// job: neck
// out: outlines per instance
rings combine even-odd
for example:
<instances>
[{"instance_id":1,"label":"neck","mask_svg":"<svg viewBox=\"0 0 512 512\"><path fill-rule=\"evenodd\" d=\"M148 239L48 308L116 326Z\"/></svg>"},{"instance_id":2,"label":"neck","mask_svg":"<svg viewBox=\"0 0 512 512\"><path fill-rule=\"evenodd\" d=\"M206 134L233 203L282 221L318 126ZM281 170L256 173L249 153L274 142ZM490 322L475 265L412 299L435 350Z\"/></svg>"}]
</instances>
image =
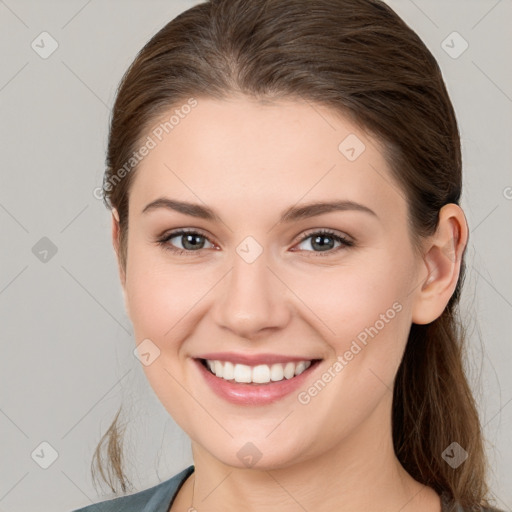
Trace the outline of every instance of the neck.
<instances>
[{"instance_id":1,"label":"neck","mask_svg":"<svg viewBox=\"0 0 512 512\"><path fill-rule=\"evenodd\" d=\"M183 486L172 510L187 510L192 507L198 511L225 512L244 510L251 512L274 512L277 508L282 512L295 512L300 509L320 512L336 510L340 512L359 512L377 509L381 512L437 512L441 510L440 498L433 490L414 480L402 467L394 454L390 419L384 426L381 415L376 409L374 417L381 420L381 424L371 418L326 453L276 469L239 468L227 465L214 458L197 444L192 444L195 471Z\"/></svg>"}]
</instances>

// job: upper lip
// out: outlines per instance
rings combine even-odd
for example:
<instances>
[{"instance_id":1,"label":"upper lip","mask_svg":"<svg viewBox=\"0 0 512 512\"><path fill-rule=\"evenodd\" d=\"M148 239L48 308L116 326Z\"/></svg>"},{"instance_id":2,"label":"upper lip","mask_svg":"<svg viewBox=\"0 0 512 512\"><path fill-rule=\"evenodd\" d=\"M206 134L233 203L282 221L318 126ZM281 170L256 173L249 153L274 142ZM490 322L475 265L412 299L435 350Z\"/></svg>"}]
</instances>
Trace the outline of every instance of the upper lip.
<instances>
[{"instance_id":1,"label":"upper lip","mask_svg":"<svg viewBox=\"0 0 512 512\"><path fill-rule=\"evenodd\" d=\"M252 366L263 364L271 365L270 364L293 362L308 361L313 361L320 358L299 356L295 356L276 354L248 354L225 352L217 352L215 353L209 353L198 356L196 359L203 359L223 361L228 361L237 364L242 364Z\"/></svg>"}]
</instances>

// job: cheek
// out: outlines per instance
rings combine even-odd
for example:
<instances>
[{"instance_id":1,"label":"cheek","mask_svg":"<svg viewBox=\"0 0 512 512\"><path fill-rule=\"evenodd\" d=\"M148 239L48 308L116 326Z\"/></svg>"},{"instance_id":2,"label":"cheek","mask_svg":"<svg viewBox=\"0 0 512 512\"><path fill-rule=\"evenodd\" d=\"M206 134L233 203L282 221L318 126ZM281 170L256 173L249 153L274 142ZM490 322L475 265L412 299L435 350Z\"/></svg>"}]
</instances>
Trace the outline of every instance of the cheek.
<instances>
[{"instance_id":1,"label":"cheek","mask_svg":"<svg viewBox=\"0 0 512 512\"><path fill-rule=\"evenodd\" d=\"M193 307L205 293L190 277L190 270L175 265L171 270L170 264L162 264L162 258L158 261L154 254L134 248L128 259L126 287L126 298L134 331L135 344L147 349L151 360L141 366L149 383L156 395L172 417L184 428L193 422L192 416L198 412L192 407L184 408L182 404L190 403L189 386L183 384L183 361L181 349L190 331L190 318L194 311ZM147 339L153 344L148 344Z\"/></svg>"},{"instance_id":2,"label":"cheek","mask_svg":"<svg viewBox=\"0 0 512 512\"><path fill-rule=\"evenodd\" d=\"M136 343L148 337L159 347L163 355L171 355L175 357L179 347L179 340L186 338L188 315L193 314L193 309L204 294L196 285L190 284L194 280L183 279L176 275L171 276L163 272L156 272L143 274L127 282L127 300L129 304L130 317L134 330Z\"/></svg>"},{"instance_id":3,"label":"cheek","mask_svg":"<svg viewBox=\"0 0 512 512\"><path fill-rule=\"evenodd\" d=\"M303 297L317 323L323 323L325 327L324 331L327 338L334 340L346 340L347 336L351 337L355 336L366 327L372 326L376 323L381 327L381 318L388 325L387 320L393 320L397 315L397 310L403 308L406 296L404 283L400 282L400 276L390 271L383 272L370 266L359 266L335 269L331 272L327 273L321 269L302 274L300 279L294 279L294 291L299 297Z\"/></svg>"},{"instance_id":4,"label":"cheek","mask_svg":"<svg viewBox=\"0 0 512 512\"><path fill-rule=\"evenodd\" d=\"M322 331L324 341L329 345L332 353L322 375L299 395L300 411L317 419L312 428L321 428L332 433L332 439L343 437L365 419L392 390L395 376L406 344L411 322L407 278L391 271L384 272L370 266L358 268L341 268L322 281L312 275L302 282L300 290L296 288L298 296L307 297L307 305L316 314L315 326Z\"/></svg>"},{"instance_id":5,"label":"cheek","mask_svg":"<svg viewBox=\"0 0 512 512\"><path fill-rule=\"evenodd\" d=\"M135 339L138 344L145 338L153 340L157 345L161 345L165 339L170 337L179 321L186 313L187 305L194 297L194 287L187 283L179 267L175 267L171 273L169 265L165 265L159 250L152 247L145 247L143 242L139 242L133 236L128 247L128 252L125 293L129 314L135 333Z\"/></svg>"},{"instance_id":6,"label":"cheek","mask_svg":"<svg viewBox=\"0 0 512 512\"><path fill-rule=\"evenodd\" d=\"M411 323L410 300L410 284L411 280L406 271L408 263L403 261L394 264L392 257L387 260L380 258L381 265L363 265L355 267L340 267L327 273L323 269L295 281L294 290L299 297L304 297L308 309L312 312L307 313L316 329L321 332L324 340L329 347L333 363L341 358L344 377L336 380L340 384L351 387L357 383L361 392L373 381L379 387L378 378L382 379L390 388L403 353Z\"/></svg>"}]
</instances>

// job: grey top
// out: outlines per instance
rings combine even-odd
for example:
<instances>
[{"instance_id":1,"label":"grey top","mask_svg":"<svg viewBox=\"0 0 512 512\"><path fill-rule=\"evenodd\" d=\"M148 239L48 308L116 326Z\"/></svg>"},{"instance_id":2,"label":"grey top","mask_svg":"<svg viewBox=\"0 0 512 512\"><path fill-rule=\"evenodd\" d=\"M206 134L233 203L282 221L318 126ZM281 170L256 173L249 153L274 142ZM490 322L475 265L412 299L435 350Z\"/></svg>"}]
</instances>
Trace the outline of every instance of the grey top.
<instances>
[{"instance_id":1,"label":"grey top","mask_svg":"<svg viewBox=\"0 0 512 512\"><path fill-rule=\"evenodd\" d=\"M194 466L192 465L171 478L155 486L128 496L123 496L93 504L73 511L71 512L167 512L172 504L179 490L185 481L194 472ZM444 497L442 497L442 512L466 512L463 508L452 503ZM482 509L482 512L501 512L490 509Z\"/></svg>"},{"instance_id":2,"label":"grey top","mask_svg":"<svg viewBox=\"0 0 512 512\"><path fill-rule=\"evenodd\" d=\"M169 479L155 486L128 496L123 496L93 504L73 511L74 512L167 512L179 490L189 475L193 473L194 469L193 464L187 468Z\"/></svg>"}]
</instances>

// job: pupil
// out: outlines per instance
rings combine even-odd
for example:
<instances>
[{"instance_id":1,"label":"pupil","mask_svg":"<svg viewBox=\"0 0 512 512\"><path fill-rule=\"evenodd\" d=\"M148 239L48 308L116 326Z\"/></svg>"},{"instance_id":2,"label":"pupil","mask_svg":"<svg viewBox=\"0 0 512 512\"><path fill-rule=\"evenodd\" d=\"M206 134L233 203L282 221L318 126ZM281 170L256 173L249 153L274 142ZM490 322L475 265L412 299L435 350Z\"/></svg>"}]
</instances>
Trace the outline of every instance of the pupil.
<instances>
[{"instance_id":1,"label":"pupil","mask_svg":"<svg viewBox=\"0 0 512 512\"><path fill-rule=\"evenodd\" d=\"M322 236L318 236L313 239L313 245L318 242L321 252L333 247L332 237L328 236L326 236L320 235ZM325 242L331 239L331 243Z\"/></svg>"},{"instance_id":2,"label":"pupil","mask_svg":"<svg viewBox=\"0 0 512 512\"><path fill-rule=\"evenodd\" d=\"M198 241L197 240L201 238L201 235L187 234L189 235L184 235L185 244L184 242L183 245L186 249L202 248L201 244L194 243L194 239L196 243ZM187 248L187 244L191 244L190 243L192 244L188 247Z\"/></svg>"}]
</instances>

